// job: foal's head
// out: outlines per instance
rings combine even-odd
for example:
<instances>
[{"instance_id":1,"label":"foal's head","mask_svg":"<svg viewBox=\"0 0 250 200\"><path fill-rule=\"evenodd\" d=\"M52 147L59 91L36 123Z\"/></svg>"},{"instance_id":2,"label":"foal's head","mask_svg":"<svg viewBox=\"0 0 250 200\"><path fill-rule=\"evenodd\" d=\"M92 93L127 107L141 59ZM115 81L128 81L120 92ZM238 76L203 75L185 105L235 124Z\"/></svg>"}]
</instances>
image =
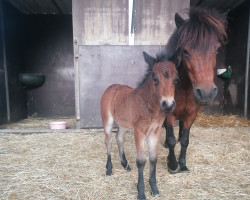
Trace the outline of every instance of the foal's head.
<instances>
[{"instance_id":1,"label":"foal's head","mask_svg":"<svg viewBox=\"0 0 250 200\"><path fill-rule=\"evenodd\" d=\"M143 52L144 58L145 60L148 64L148 70L146 74L144 79L141 84L145 83L148 78L149 80L149 84L151 84L151 86L152 90L150 91L155 101L159 101L162 111L167 113L168 112L172 112L175 108L176 104L174 99L175 89L175 84L177 83L178 79L177 71L175 66L173 62L168 61L162 56L164 55L158 55L157 58L154 58L149 55L145 52Z\"/></svg>"},{"instance_id":2,"label":"foal's head","mask_svg":"<svg viewBox=\"0 0 250 200\"><path fill-rule=\"evenodd\" d=\"M170 41L167 47L167 51L171 51L170 48L174 49L174 52L172 54L178 66L185 68L181 70L186 70L193 87L193 91L195 99L197 104L201 105L205 105L209 103L214 99L217 94L217 88L214 82L214 69L216 65L216 56L218 52L219 47L225 42L227 36L226 31L226 16L217 12L214 10L210 11L202 9L194 8L189 10L189 14L190 18L187 20L182 19L177 13L175 16L175 21L177 28L170 40Z\"/></svg>"}]
</instances>

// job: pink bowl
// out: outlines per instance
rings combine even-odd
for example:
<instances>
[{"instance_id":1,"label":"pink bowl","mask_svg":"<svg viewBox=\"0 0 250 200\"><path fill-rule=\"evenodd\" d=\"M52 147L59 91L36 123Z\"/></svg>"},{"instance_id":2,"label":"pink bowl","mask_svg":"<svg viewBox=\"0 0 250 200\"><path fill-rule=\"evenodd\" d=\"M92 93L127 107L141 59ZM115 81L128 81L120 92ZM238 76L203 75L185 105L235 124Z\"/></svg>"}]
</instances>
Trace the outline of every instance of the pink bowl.
<instances>
[{"instance_id":1,"label":"pink bowl","mask_svg":"<svg viewBox=\"0 0 250 200\"><path fill-rule=\"evenodd\" d=\"M66 129L67 123L67 122L62 121L58 122L60 121L56 122L51 122L50 124L50 128L53 129Z\"/></svg>"}]
</instances>

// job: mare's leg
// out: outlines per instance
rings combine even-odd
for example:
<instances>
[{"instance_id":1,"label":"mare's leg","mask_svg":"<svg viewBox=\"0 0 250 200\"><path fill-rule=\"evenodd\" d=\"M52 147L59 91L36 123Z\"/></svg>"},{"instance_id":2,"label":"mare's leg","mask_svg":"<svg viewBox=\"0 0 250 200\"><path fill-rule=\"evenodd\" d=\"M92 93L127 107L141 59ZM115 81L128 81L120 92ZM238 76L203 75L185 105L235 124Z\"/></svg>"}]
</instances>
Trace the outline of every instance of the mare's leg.
<instances>
[{"instance_id":1,"label":"mare's leg","mask_svg":"<svg viewBox=\"0 0 250 200\"><path fill-rule=\"evenodd\" d=\"M112 128L114 120L112 116L110 115L109 115L107 120L104 126L105 138L105 142L107 150L107 158L106 171L106 175L108 175L108 176L112 174L112 166L111 157L112 141Z\"/></svg>"},{"instance_id":2,"label":"mare's leg","mask_svg":"<svg viewBox=\"0 0 250 200\"><path fill-rule=\"evenodd\" d=\"M150 170L149 178L149 182L151 187L152 195L155 196L159 194L159 192L156 183L156 168L158 153L158 146L161 133L161 127L159 127L157 131L154 133L150 134L148 138L149 152Z\"/></svg>"},{"instance_id":3,"label":"mare's leg","mask_svg":"<svg viewBox=\"0 0 250 200\"><path fill-rule=\"evenodd\" d=\"M186 152L189 142L189 138L190 128L186 128L188 129L183 129L183 134L180 140L181 148L180 156L179 159L179 163L181 168L181 172L188 172L189 170L186 166Z\"/></svg>"},{"instance_id":4,"label":"mare's leg","mask_svg":"<svg viewBox=\"0 0 250 200\"><path fill-rule=\"evenodd\" d=\"M189 137L190 129L197 115L197 113L193 113L192 115L188 116L188 118L184 120L183 119L182 130L182 135L179 139L181 146L181 150L179 158L179 163L181 167L181 172L188 172L189 170L186 166L186 154L187 148L189 144Z\"/></svg>"},{"instance_id":5,"label":"mare's leg","mask_svg":"<svg viewBox=\"0 0 250 200\"><path fill-rule=\"evenodd\" d=\"M183 122L181 119L179 122L179 135L178 142L180 142L183 134Z\"/></svg>"},{"instance_id":6,"label":"mare's leg","mask_svg":"<svg viewBox=\"0 0 250 200\"><path fill-rule=\"evenodd\" d=\"M125 170L130 171L131 169L129 165L128 164L124 151L124 146L125 132L124 127L123 129L120 125L116 134L116 138L119 152L121 163Z\"/></svg>"},{"instance_id":7,"label":"mare's leg","mask_svg":"<svg viewBox=\"0 0 250 200\"><path fill-rule=\"evenodd\" d=\"M135 130L134 131L135 139L137 155L136 158L136 162L138 170L138 181L137 185L138 195L138 199L142 199L140 200L146 199L145 193L145 189L144 180L143 174L146 161L144 150L145 135L142 133Z\"/></svg>"},{"instance_id":8,"label":"mare's leg","mask_svg":"<svg viewBox=\"0 0 250 200\"><path fill-rule=\"evenodd\" d=\"M167 158L168 162L167 160L168 169L170 173L178 173L180 171L180 167L176 159L175 153L174 148L175 150L176 140L176 139L174 135L173 123L169 123L166 119L164 122L164 124L166 131L166 139L165 143L166 143L169 149L169 154Z\"/></svg>"}]
</instances>

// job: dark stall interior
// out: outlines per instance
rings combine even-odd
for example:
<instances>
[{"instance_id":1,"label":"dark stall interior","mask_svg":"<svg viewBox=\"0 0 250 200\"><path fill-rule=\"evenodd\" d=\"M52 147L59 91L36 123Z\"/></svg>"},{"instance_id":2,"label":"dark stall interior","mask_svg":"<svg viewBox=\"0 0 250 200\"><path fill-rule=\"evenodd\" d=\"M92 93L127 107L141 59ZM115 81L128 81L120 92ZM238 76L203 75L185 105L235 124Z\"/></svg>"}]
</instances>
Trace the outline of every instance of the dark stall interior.
<instances>
[{"instance_id":1,"label":"dark stall interior","mask_svg":"<svg viewBox=\"0 0 250 200\"><path fill-rule=\"evenodd\" d=\"M74 76L72 20L71 10L67 11L57 8L61 12L57 13L52 12L47 14L26 10L22 10L18 9L7 1L0 0L1 9L0 22L1 23L0 42L1 51L0 56L0 110L0 124L11 122L27 118L28 116L57 118L58 117L71 117L75 115L74 96ZM21 73L30 75L33 73L42 73L45 77L45 83L39 87L23 85L19 79Z\"/></svg>"},{"instance_id":2,"label":"dark stall interior","mask_svg":"<svg viewBox=\"0 0 250 200\"><path fill-rule=\"evenodd\" d=\"M246 82L245 76L247 72L246 67L247 62L249 63L249 59L247 60L247 52L249 52L247 45L249 43L248 38L249 20L250 12L249 14L250 5L250 1L247 1L236 9L229 13L229 27L230 31L226 54L226 59L225 61L226 65L232 65L234 72L231 79L225 81L224 96L224 113L227 114L234 113L232 114L243 115L244 111L245 103L245 86ZM247 112L248 114L248 118L250 118L250 102L249 89L248 90L248 108ZM248 87L250 89L250 84L248 80Z\"/></svg>"}]
</instances>

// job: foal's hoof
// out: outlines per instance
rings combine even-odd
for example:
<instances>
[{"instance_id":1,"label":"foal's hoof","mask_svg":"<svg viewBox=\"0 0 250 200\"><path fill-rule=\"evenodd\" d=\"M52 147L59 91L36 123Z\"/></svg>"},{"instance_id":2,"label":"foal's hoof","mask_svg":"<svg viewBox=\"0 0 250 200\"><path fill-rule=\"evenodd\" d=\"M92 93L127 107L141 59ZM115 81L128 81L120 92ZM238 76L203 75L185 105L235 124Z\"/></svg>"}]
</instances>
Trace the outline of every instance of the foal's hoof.
<instances>
[{"instance_id":1,"label":"foal's hoof","mask_svg":"<svg viewBox=\"0 0 250 200\"><path fill-rule=\"evenodd\" d=\"M180 172L181 170L181 168L179 164L178 164L176 169L174 170L173 170L168 167L168 170L170 174L175 174Z\"/></svg>"},{"instance_id":2,"label":"foal's hoof","mask_svg":"<svg viewBox=\"0 0 250 200\"><path fill-rule=\"evenodd\" d=\"M106 172L106 176L111 176L112 174L112 170L107 170Z\"/></svg>"},{"instance_id":3,"label":"foal's hoof","mask_svg":"<svg viewBox=\"0 0 250 200\"><path fill-rule=\"evenodd\" d=\"M165 140L164 147L167 148L169 147L166 141Z\"/></svg>"},{"instance_id":4,"label":"foal's hoof","mask_svg":"<svg viewBox=\"0 0 250 200\"><path fill-rule=\"evenodd\" d=\"M180 172L183 173L189 173L190 171L185 165L183 166L181 166Z\"/></svg>"},{"instance_id":5,"label":"foal's hoof","mask_svg":"<svg viewBox=\"0 0 250 200\"><path fill-rule=\"evenodd\" d=\"M129 165L128 164L126 168L125 166L125 170L127 171L131 171L131 169Z\"/></svg>"},{"instance_id":6,"label":"foal's hoof","mask_svg":"<svg viewBox=\"0 0 250 200\"><path fill-rule=\"evenodd\" d=\"M153 197L157 197L160 196L158 189L156 189L158 190L153 192L152 190L151 193Z\"/></svg>"},{"instance_id":7,"label":"foal's hoof","mask_svg":"<svg viewBox=\"0 0 250 200\"><path fill-rule=\"evenodd\" d=\"M146 197L144 193L142 194L138 194L138 195L137 199L140 200L146 200Z\"/></svg>"},{"instance_id":8,"label":"foal's hoof","mask_svg":"<svg viewBox=\"0 0 250 200\"><path fill-rule=\"evenodd\" d=\"M127 171L131 171L131 169L128 163L126 164L121 163L125 170Z\"/></svg>"}]
</instances>

